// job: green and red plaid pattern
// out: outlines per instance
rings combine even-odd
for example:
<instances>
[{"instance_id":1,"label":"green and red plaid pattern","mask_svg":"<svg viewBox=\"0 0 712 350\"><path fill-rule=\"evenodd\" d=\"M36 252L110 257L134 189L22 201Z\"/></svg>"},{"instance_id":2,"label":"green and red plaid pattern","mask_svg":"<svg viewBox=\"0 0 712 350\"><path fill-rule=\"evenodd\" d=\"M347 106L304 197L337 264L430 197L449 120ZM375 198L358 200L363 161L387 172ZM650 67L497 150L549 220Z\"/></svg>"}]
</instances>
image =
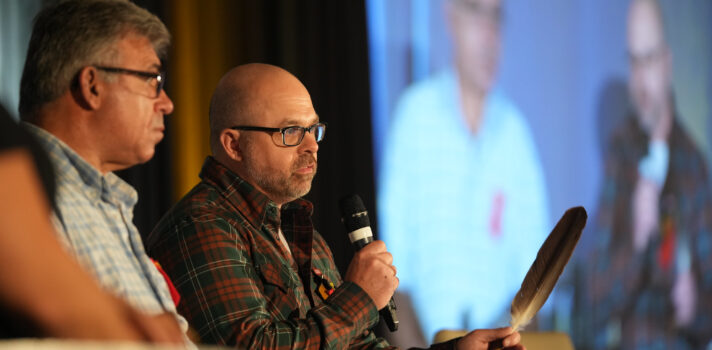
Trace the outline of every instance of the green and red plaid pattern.
<instances>
[{"instance_id":1,"label":"green and red plaid pattern","mask_svg":"<svg viewBox=\"0 0 712 350\"><path fill-rule=\"evenodd\" d=\"M581 312L575 313L580 320L583 337L595 349L613 348L634 349L704 349L712 338L712 200L706 166L702 155L676 118L668 142L670 153L668 174L660 196L659 209L660 223L645 251L636 254L633 248L632 196L638 176L638 163L646 154L649 140L633 116L629 116L614 133L605 166L606 170L595 228L592 254L584 270L587 284L580 289ZM674 317L676 307L673 301L674 286L681 265L692 271L697 304L694 318L688 326L677 326Z\"/></svg>"},{"instance_id":2,"label":"green and red plaid pattern","mask_svg":"<svg viewBox=\"0 0 712 350\"><path fill-rule=\"evenodd\" d=\"M147 241L148 251L161 265L173 281L181 296L178 308L205 343L236 345L240 348L307 349L346 349L386 348L390 345L369 331L378 321L378 313L371 299L359 286L350 282L343 282L335 266L331 252L323 238L313 229L311 218L313 207L310 202L301 199L287 204L280 210L267 197L209 156L201 172L201 182L164 216ZM315 268L337 287L325 301L318 292L320 279L315 273ZM293 255L293 261L279 243L277 227L281 227Z\"/></svg>"}]
</instances>

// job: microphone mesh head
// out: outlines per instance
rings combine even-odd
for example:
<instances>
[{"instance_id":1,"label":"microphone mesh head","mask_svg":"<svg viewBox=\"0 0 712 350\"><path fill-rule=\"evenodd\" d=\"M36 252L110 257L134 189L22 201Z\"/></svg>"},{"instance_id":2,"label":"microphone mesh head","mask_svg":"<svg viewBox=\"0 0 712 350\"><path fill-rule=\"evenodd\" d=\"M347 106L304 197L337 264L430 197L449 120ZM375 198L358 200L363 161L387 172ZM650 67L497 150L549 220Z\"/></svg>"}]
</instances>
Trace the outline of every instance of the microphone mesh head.
<instances>
[{"instance_id":1,"label":"microphone mesh head","mask_svg":"<svg viewBox=\"0 0 712 350\"><path fill-rule=\"evenodd\" d=\"M370 222L367 213L366 209L360 197L354 194L341 198L339 202L340 211L342 216L342 220L348 233L360 228L370 226Z\"/></svg>"},{"instance_id":2,"label":"microphone mesh head","mask_svg":"<svg viewBox=\"0 0 712 350\"><path fill-rule=\"evenodd\" d=\"M366 209L360 197L360 196L353 194L342 197L339 201L339 205L340 211L342 218L356 213L365 212Z\"/></svg>"}]
</instances>

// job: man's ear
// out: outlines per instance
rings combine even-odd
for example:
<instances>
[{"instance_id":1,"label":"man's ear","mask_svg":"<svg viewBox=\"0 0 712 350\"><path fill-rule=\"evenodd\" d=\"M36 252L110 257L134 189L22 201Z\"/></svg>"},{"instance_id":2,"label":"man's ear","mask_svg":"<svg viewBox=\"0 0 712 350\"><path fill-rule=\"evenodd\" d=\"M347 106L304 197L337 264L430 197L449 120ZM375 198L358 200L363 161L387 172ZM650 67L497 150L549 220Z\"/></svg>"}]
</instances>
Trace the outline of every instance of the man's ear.
<instances>
[{"instance_id":1,"label":"man's ear","mask_svg":"<svg viewBox=\"0 0 712 350\"><path fill-rule=\"evenodd\" d=\"M242 151L240 148L239 143L240 132L236 130L230 129L224 129L220 134L219 138L221 146L226 155L231 159L237 161L241 161L243 156Z\"/></svg>"},{"instance_id":2,"label":"man's ear","mask_svg":"<svg viewBox=\"0 0 712 350\"><path fill-rule=\"evenodd\" d=\"M76 83L76 87L73 94L78 104L88 109L98 109L101 104L101 100L105 91L103 80L99 78L97 68L90 66L88 66L81 69L78 74Z\"/></svg>"}]
</instances>

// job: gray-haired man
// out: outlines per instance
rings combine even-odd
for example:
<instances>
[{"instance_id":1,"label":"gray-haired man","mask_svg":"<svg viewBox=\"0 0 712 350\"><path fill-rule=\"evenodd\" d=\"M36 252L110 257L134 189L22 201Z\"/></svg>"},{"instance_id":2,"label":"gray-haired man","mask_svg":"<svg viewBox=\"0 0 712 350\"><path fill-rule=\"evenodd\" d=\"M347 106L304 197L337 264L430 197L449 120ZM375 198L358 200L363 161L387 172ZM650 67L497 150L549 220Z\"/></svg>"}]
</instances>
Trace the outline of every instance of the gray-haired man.
<instances>
[{"instance_id":1,"label":"gray-haired man","mask_svg":"<svg viewBox=\"0 0 712 350\"><path fill-rule=\"evenodd\" d=\"M128 1L66 1L43 9L36 17L21 83L19 111L26 127L37 136L49 154L57 173L57 208L53 221L61 238L83 267L91 272L104 288L126 300L133 307L171 323L177 320L185 331L187 324L177 313L165 280L144 251L140 235L132 223L133 207L137 200L136 190L111 172L148 161L154 155L154 147L163 137L163 116L172 112L173 104L164 91L160 57L164 55L171 38L164 24L155 16Z\"/></svg>"}]
</instances>

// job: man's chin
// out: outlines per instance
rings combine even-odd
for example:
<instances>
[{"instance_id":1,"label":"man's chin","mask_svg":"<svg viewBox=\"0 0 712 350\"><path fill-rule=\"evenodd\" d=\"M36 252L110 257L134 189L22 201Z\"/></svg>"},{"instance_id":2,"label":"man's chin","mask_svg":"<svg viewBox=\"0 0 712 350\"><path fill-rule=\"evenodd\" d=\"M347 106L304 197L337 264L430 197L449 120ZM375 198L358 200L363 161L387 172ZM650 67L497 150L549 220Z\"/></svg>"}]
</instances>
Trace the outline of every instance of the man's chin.
<instances>
[{"instance_id":1,"label":"man's chin","mask_svg":"<svg viewBox=\"0 0 712 350\"><path fill-rule=\"evenodd\" d=\"M307 180L309 181L300 181L292 187L290 191L294 199L300 198L304 196L310 192L311 188L311 179Z\"/></svg>"},{"instance_id":2,"label":"man's chin","mask_svg":"<svg viewBox=\"0 0 712 350\"><path fill-rule=\"evenodd\" d=\"M143 164L151 160L155 154L155 149L151 148L152 149L148 150L139 156L139 158L137 164Z\"/></svg>"}]
</instances>

